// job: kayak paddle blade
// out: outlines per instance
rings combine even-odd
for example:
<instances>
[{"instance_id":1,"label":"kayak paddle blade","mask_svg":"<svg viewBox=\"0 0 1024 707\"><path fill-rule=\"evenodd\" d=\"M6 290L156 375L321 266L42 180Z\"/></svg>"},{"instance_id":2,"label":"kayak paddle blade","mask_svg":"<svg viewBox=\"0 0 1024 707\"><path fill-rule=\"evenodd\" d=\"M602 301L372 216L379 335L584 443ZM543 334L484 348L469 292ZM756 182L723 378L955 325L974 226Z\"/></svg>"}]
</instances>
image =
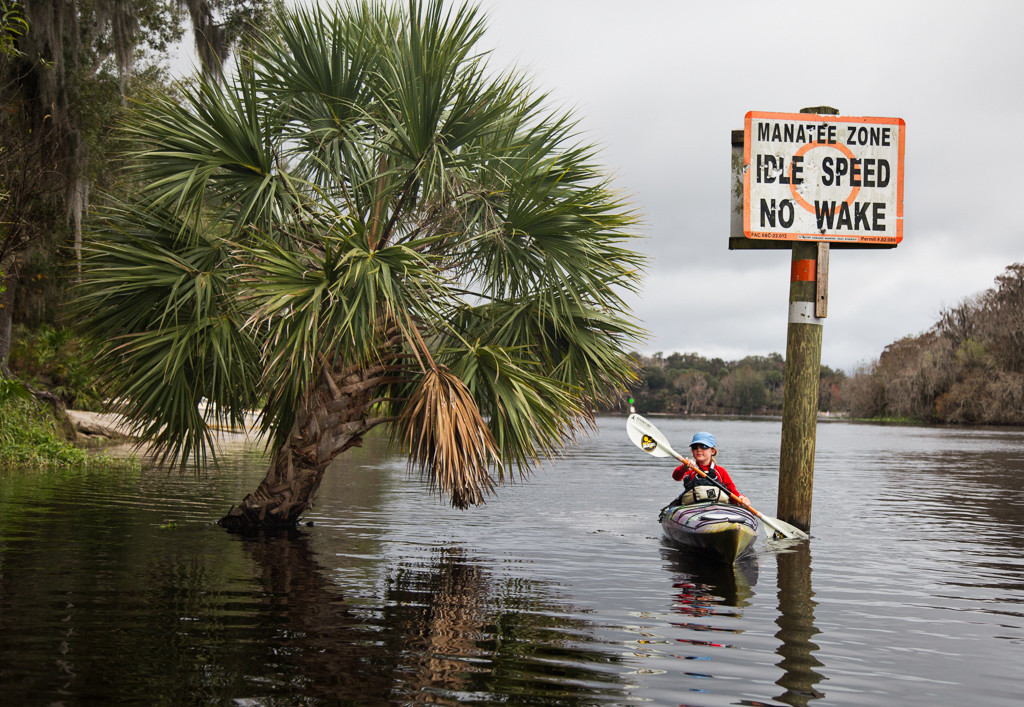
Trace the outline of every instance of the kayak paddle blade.
<instances>
[{"instance_id":1,"label":"kayak paddle blade","mask_svg":"<svg viewBox=\"0 0 1024 707\"><path fill-rule=\"evenodd\" d=\"M773 518L758 514L764 523L773 530L775 534L785 539L800 539L802 540L809 539L809 535L798 528L777 518Z\"/></svg>"},{"instance_id":2,"label":"kayak paddle blade","mask_svg":"<svg viewBox=\"0 0 1024 707\"><path fill-rule=\"evenodd\" d=\"M633 413L627 419L627 434L634 444L652 456L678 458L678 454L673 450L667 439L656 427L639 414Z\"/></svg>"}]
</instances>

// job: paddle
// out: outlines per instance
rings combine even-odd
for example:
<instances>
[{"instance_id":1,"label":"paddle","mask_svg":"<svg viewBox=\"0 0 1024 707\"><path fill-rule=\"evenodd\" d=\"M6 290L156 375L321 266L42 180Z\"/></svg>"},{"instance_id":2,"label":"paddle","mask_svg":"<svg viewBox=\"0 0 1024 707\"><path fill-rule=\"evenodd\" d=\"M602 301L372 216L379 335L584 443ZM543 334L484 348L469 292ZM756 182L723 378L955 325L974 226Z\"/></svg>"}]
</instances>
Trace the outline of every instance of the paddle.
<instances>
[{"instance_id":1,"label":"paddle","mask_svg":"<svg viewBox=\"0 0 1024 707\"><path fill-rule=\"evenodd\" d=\"M755 509L748 503L744 503L717 480L710 477L691 460L684 457L673 449L665 436L650 422L639 414L633 413L627 419L627 434L636 445L653 456L674 458L695 471L699 475L727 493L732 500L746 508L782 537L792 539L808 539L809 537L805 532L779 519L766 516Z\"/></svg>"}]
</instances>

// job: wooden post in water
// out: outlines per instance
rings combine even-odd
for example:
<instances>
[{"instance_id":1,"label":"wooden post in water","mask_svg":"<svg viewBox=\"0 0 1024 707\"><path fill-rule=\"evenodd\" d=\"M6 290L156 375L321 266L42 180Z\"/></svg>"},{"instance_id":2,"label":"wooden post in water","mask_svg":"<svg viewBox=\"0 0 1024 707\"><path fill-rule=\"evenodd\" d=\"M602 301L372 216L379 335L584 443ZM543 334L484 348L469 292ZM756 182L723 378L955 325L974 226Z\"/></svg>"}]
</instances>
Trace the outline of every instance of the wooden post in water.
<instances>
[{"instance_id":1,"label":"wooden post in water","mask_svg":"<svg viewBox=\"0 0 1024 707\"><path fill-rule=\"evenodd\" d=\"M792 245L792 266L786 351L777 515L781 519L805 531L809 531L811 514L823 320L816 315L817 243L798 243Z\"/></svg>"},{"instance_id":2,"label":"wooden post in water","mask_svg":"<svg viewBox=\"0 0 1024 707\"><path fill-rule=\"evenodd\" d=\"M828 243L795 241L792 245L791 277L786 351L777 515L781 519L805 531L810 529L812 501L823 321L827 311ZM803 109L801 113L838 115L838 110L823 106Z\"/></svg>"}]
</instances>

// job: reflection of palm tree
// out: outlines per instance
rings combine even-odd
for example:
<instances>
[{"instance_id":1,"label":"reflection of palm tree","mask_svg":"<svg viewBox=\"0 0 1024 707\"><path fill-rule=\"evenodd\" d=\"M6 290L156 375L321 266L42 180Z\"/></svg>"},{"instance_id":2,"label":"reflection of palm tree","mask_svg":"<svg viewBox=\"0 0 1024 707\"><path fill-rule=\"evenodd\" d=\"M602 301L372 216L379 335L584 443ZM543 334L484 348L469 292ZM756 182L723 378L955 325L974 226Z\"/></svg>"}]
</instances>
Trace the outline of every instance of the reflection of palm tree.
<instances>
[{"instance_id":1,"label":"reflection of palm tree","mask_svg":"<svg viewBox=\"0 0 1024 707\"><path fill-rule=\"evenodd\" d=\"M245 538L245 545L262 574L261 580L284 620L283 628L289 637L287 647L272 652L280 654L277 669L286 675L293 662L300 673L290 679L301 684L300 692L305 696L328 700L383 700L389 694L394 677L391 657L378 643L379 636L343 600L336 587L324 574L304 534L295 531L285 534Z\"/></svg>"},{"instance_id":2,"label":"reflection of palm tree","mask_svg":"<svg viewBox=\"0 0 1024 707\"><path fill-rule=\"evenodd\" d=\"M302 697L338 701L456 704L467 693L493 696L496 701L517 695L526 698L556 689L563 704L602 702L621 698L616 674L600 667L618 661L617 655L586 649L588 624L565 616L567 610L539 598L545 588L515 578L501 582L458 548L439 549L428 563L402 565L389 577L382 608L359 608L346 602L324 572L301 531L286 538L262 537L244 539L273 601L281 607L289 644L274 654L281 671L293 664L300 674L291 681L299 683Z\"/></svg>"},{"instance_id":3,"label":"reflection of palm tree","mask_svg":"<svg viewBox=\"0 0 1024 707\"><path fill-rule=\"evenodd\" d=\"M618 655L587 648L589 624L566 616L566 606L553 606L539 597L544 587L513 577L500 584L480 563L466 557L460 547L438 550L430 567L407 567L396 573L389 585L384 617L391 633L393 655L400 656L401 683L391 695L401 701L457 704L461 694L492 695L499 702L516 695L526 699L555 691L564 704L602 702L620 698L617 674L599 668L605 664L618 662Z\"/></svg>"},{"instance_id":4,"label":"reflection of palm tree","mask_svg":"<svg viewBox=\"0 0 1024 707\"><path fill-rule=\"evenodd\" d=\"M820 648L810 640L819 632L814 625L814 602L811 581L811 557L808 543L800 542L793 547L777 554L778 562L778 584L779 614L776 620L779 630L774 636L782 641L777 651L783 658L777 665L785 672L775 683L787 690L777 698L787 704L804 707L812 700L825 697L815 686L824 678L814 669L822 665L812 653Z\"/></svg>"},{"instance_id":5,"label":"reflection of palm tree","mask_svg":"<svg viewBox=\"0 0 1024 707\"><path fill-rule=\"evenodd\" d=\"M467 561L459 548L448 548L438 551L436 566L443 571L423 575L421 570L402 570L396 576L389 594L389 608L402 608L391 615L396 618L403 613L402 623L409 622L398 634L402 639L400 648L404 665L411 673L407 679L414 693L425 689L434 690L461 691L466 689L466 674L487 669L475 665L487 665L486 652L481 646L487 621L488 606L486 601L491 580L480 566Z\"/></svg>"}]
</instances>

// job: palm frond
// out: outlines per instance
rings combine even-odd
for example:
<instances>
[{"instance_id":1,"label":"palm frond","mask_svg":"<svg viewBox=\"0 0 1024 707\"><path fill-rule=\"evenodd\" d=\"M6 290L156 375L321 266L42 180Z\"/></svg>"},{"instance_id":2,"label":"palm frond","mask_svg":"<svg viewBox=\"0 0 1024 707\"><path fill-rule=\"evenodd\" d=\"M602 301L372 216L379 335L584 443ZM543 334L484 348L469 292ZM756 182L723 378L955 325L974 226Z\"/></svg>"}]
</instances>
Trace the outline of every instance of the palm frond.
<instances>
[{"instance_id":1,"label":"palm frond","mask_svg":"<svg viewBox=\"0 0 1024 707\"><path fill-rule=\"evenodd\" d=\"M240 227L258 223L264 230L301 210L308 199L294 174L289 176L280 111L263 100L251 72L242 72L225 85L209 80L197 80L183 92L184 100L180 103L165 94L153 94L137 103L135 117L126 127L126 137L136 148L130 176L144 185L142 195L154 205L171 210L195 230L204 222L217 221Z\"/></svg>"},{"instance_id":2,"label":"palm frond","mask_svg":"<svg viewBox=\"0 0 1024 707\"><path fill-rule=\"evenodd\" d=\"M621 308L620 293L636 289L645 263L642 256L621 246L630 239L637 220L592 161L592 148L573 145L572 119L566 116L545 121L543 127L529 126L506 139L515 141L514 152L490 164L487 176L496 186L487 202L502 218L498 229L476 232L462 244L467 251L466 261L485 295L497 299L513 299L540 287L563 286L568 293L589 299L599 296L608 307Z\"/></svg>"},{"instance_id":3,"label":"palm frond","mask_svg":"<svg viewBox=\"0 0 1024 707\"><path fill-rule=\"evenodd\" d=\"M213 233L180 235L183 225L166 210L127 208L108 208L104 238L86 242L83 278L75 308L79 319L88 330L91 322L102 322L103 342L97 364L107 383L107 393L119 404L143 437L151 441L163 456L186 462L190 456L203 460L213 451L207 423L238 423L257 402L258 350L245 328L243 304L233 297L233 266L227 244Z\"/></svg>"},{"instance_id":4,"label":"palm frond","mask_svg":"<svg viewBox=\"0 0 1024 707\"><path fill-rule=\"evenodd\" d=\"M603 304L582 300L560 286L534 290L529 295L510 300L493 301L462 307L447 318L450 328L445 336L458 338L468 342L483 342L507 350L517 350L519 359L530 360L546 375L574 389L593 406L609 397L613 390L625 388L635 380L635 365L626 353L636 347L644 338L645 332L641 327ZM446 337L447 344L454 347L455 343Z\"/></svg>"},{"instance_id":5,"label":"palm frond","mask_svg":"<svg viewBox=\"0 0 1024 707\"><path fill-rule=\"evenodd\" d=\"M387 331L409 316L437 320L440 304L449 298L430 258L399 244L372 250L361 227L345 232L345 223L338 222L332 235L318 235L318 247L299 250L282 248L268 238L244 250L249 271L242 279L251 313L247 327L263 341L264 386L268 391L268 416L288 419L289 411L301 406L308 384L324 366L377 365L382 354L390 354Z\"/></svg>"},{"instance_id":6,"label":"palm frond","mask_svg":"<svg viewBox=\"0 0 1024 707\"><path fill-rule=\"evenodd\" d=\"M485 495L492 492L493 484L488 469L491 463L500 464L501 458L497 447L471 393L457 376L442 368L428 369L415 387L395 428L395 435L409 455L409 465L430 480L431 486L450 496L453 507L463 508L484 503Z\"/></svg>"},{"instance_id":7,"label":"palm frond","mask_svg":"<svg viewBox=\"0 0 1024 707\"><path fill-rule=\"evenodd\" d=\"M578 433L592 425L592 413L583 403L579 389L546 375L543 367L525 349L476 344L448 352L445 358L473 396L485 418L505 466L517 468L520 477L542 461L558 456L566 443L577 438ZM503 467L498 467L499 479L503 479Z\"/></svg>"}]
</instances>

